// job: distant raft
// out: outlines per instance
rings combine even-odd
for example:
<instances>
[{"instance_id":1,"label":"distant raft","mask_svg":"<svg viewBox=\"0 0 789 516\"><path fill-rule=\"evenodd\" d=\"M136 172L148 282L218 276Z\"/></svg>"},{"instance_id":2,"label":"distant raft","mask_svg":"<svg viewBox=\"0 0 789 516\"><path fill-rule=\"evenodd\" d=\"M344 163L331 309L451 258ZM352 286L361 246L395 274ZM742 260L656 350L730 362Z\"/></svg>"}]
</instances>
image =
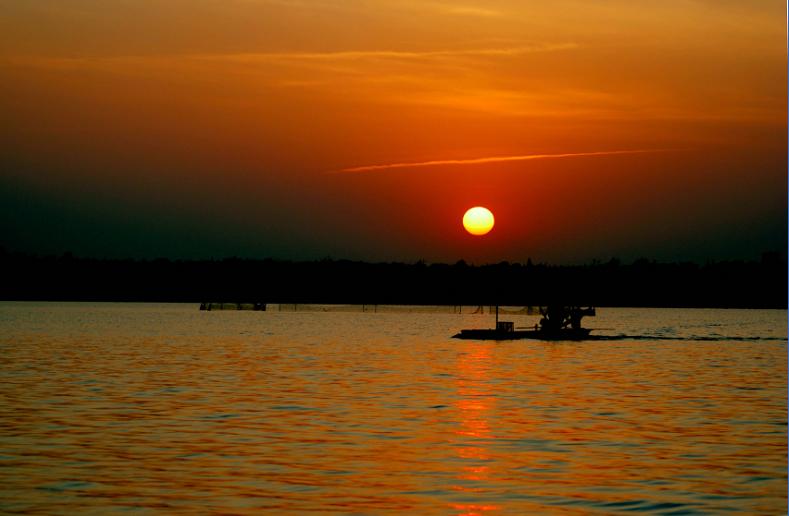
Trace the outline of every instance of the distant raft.
<instances>
[{"instance_id":1,"label":"distant raft","mask_svg":"<svg viewBox=\"0 0 789 516\"><path fill-rule=\"evenodd\" d=\"M199 308L201 311L224 310L233 310L266 311L267 308L265 303L201 303Z\"/></svg>"}]
</instances>

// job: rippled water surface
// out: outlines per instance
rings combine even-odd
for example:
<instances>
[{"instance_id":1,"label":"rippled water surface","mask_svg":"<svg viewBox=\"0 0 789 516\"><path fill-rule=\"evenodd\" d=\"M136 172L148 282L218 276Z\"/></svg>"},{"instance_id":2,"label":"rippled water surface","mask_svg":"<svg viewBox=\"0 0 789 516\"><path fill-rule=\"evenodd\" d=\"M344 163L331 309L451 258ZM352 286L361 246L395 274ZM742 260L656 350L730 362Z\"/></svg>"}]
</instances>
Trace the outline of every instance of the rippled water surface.
<instances>
[{"instance_id":1,"label":"rippled water surface","mask_svg":"<svg viewBox=\"0 0 789 516\"><path fill-rule=\"evenodd\" d=\"M646 513L663 514L787 514L787 311L603 309L586 325L600 327L599 334L653 337L591 342L461 341L447 338L461 328L490 326L492 315L432 313L198 312L196 305L0 303L0 512L104 513L137 509L143 512L301 513L532 514ZM534 325L534 316L507 316L519 325Z\"/></svg>"}]
</instances>

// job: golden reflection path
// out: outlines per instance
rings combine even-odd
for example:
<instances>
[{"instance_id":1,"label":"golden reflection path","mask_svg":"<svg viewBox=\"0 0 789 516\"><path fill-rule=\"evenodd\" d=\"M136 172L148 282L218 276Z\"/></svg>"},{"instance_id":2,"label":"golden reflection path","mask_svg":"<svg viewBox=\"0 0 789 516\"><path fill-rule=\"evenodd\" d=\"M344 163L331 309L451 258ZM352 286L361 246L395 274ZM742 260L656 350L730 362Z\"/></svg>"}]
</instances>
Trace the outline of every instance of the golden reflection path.
<instances>
[{"instance_id":1,"label":"golden reflection path","mask_svg":"<svg viewBox=\"0 0 789 516\"><path fill-rule=\"evenodd\" d=\"M451 486L453 490L469 493L482 493L487 489L483 486L491 480L491 466L493 462L487 441L496 438L489 421L490 412L495 403L495 394L489 381L493 346L489 344L472 342L458 355L457 368L457 391L458 399L455 403L459 416L459 428L456 432L456 451L462 465L456 478L460 481ZM458 516L477 516L487 513L500 510L500 505L475 503L473 504L451 504L451 508L457 512Z\"/></svg>"}]
</instances>

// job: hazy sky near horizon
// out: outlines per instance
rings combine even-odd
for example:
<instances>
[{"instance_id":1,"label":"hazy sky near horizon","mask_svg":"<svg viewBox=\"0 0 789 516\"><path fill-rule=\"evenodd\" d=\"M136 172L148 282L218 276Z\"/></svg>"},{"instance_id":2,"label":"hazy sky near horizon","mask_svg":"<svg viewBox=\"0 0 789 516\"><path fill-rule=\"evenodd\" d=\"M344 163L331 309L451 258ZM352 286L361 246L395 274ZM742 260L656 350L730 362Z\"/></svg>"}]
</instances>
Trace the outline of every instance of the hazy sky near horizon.
<instances>
[{"instance_id":1,"label":"hazy sky near horizon","mask_svg":"<svg viewBox=\"0 0 789 516\"><path fill-rule=\"evenodd\" d=\"M614 256L696 260L758 257L762 251L787 247L787 67L785 3L776 1L667 0L663 1L386 0L0 0L0 194L2 242L7 249L39 253L71 251L79 255L189 258L232 255L305 259L328 256L368 260L491 261L532 259L567 263ZM487 206L497 218L494 230L485 237L471 237L460 226L465 209L477 205Z\"/></svg>"}]
</instances>

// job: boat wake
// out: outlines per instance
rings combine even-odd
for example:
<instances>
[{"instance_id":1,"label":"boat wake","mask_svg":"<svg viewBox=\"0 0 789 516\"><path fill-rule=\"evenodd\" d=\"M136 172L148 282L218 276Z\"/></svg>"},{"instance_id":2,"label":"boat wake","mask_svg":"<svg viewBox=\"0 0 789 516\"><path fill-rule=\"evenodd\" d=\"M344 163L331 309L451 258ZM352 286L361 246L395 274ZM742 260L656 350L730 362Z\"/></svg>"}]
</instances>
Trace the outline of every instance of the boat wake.
<instances>
[{"instance_id":1,"label":"boat wake","mask_svg":"<svg viewBox=\"0 0 789 516\"><path fill-rule=\"evenodd\" d=\"M788 342L787 337L757 336L679 336L654 335L589 335L582 340L606 341L627 340L647 340L670 341L779 341Z\"/></svg>"}]
</instances>

